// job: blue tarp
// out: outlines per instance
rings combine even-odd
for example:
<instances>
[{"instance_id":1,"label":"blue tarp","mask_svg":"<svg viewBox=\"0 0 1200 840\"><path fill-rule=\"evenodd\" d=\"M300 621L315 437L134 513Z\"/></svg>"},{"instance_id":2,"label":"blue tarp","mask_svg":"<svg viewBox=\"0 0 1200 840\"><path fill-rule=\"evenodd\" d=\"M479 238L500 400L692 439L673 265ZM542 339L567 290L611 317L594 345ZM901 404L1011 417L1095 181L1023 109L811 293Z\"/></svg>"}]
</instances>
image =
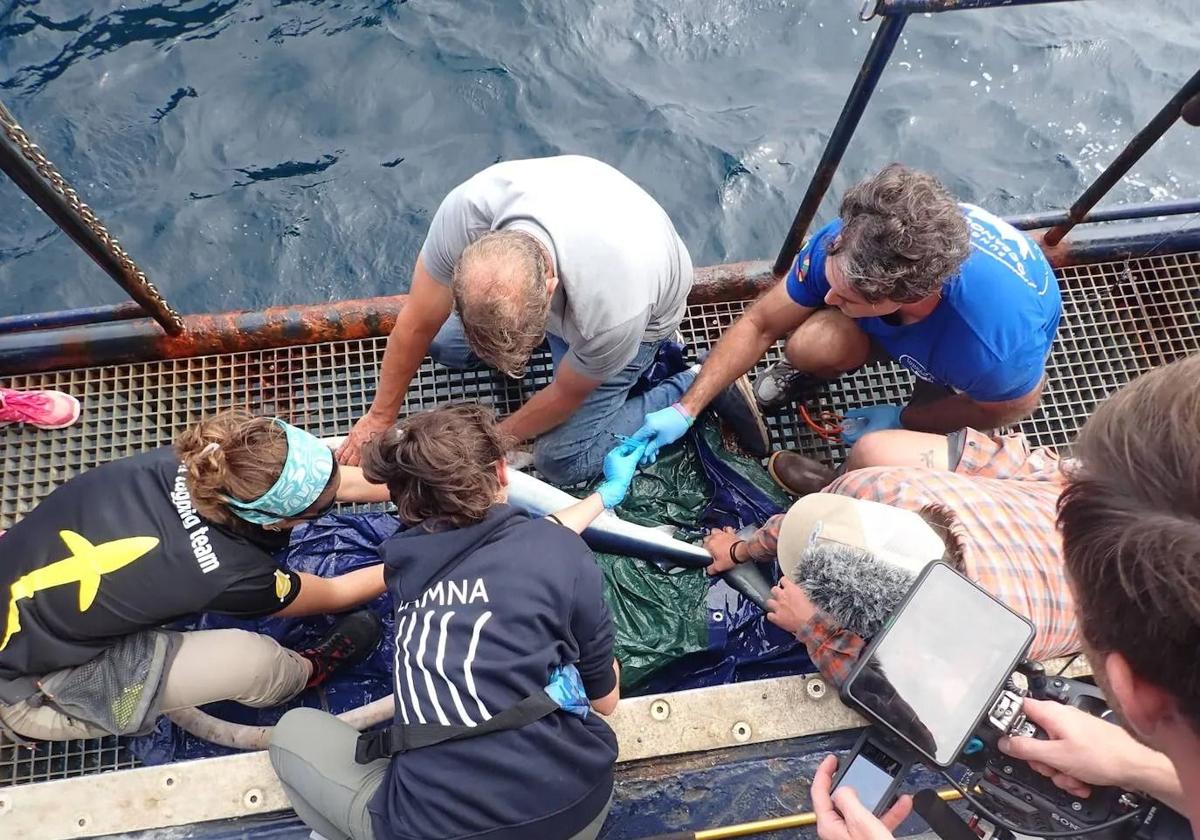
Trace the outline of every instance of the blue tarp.
<instances>
[{"instance_id":1,"label":"blue tarp","mask_svg":"<svg viewBox=\"0 0 1200 840\"><path fill-rule=\"evenodd\" d=\"M724 582L693 569L665 572L643 561L609 555L596 556L605 574L606 592L617 627L617 654L623 665L622 684L626 693L657 693L814 670L802 645L767 621L759 609ZM706 527L754 527L781 510L788 500L772 484L761 464L732 454L721 445L718 427L712 420L698 425L685 441L638 477L628 500L618 511L631 520L652 525L664 523L677 526L681 538L699 539ZM337 575L377 561L377 546L401 527L391 514L332 515L295 530L290 546L276 558L285 567L322 576ZM392 610L388 594L370 604L386 625L383 642L370 658L350 672L336 675L319 689L306 691L288 706L258 711L228 701L204 708L219 718L252 725L272 725L289 707L312 706L338 713L382 697L390 691L394 647ZM207 614L179 629L243 628L267 634L289 647L301 649L320 639L335 618L243 620ZM230 753L178 730L164 716L150 735L130 739L130 751L146 765ZM684 365L678 347L664 350L650 376L660 380Z\"/></svg>"}]
</instances>

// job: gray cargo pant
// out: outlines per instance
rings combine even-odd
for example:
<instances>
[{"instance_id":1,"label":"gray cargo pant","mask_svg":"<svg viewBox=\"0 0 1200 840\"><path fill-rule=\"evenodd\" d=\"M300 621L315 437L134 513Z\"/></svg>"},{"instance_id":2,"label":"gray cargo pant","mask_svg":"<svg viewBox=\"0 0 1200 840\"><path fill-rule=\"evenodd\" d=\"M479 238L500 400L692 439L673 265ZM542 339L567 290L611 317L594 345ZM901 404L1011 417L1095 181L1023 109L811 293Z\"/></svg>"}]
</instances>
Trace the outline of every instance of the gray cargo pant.
<instances>
[{"instance_id":1,"label":"gray cargo pant","mask_svg":"<svg viewBox=\"0 0 1200 840\"><path fill-rule=\"evenodd\" d=\"M359 732L349 725L329 714L312 708L297 708L286 713L274 729L269 750L271 761L298 816L313 830L329 840L375 840L368 807L377 789L386 776L389 759L379 759L363 766L355 762L355 749ZM594 840L598 835L609 810L607 805L592 822L569 840Z\"/></svg>"},{"instance_id":2,"label":"gray cargo pant","mask_svg":"<svg viewBox=\"0 0 1200 840\"><path fill-rule=\"evenodd\" d=\"M221 629L181 633L176 651L167 668L159 700L161 713L223 700L232 700L256 708L276 706L292 698L303 690L311 674L311 663L295 652L283 647L268 636L238 629ZM101 737L110 733L93 724L73 718L47 704L39 705L24 702L12 705L0 704L0 720L17 734L30 739L56 741Z\"/></svg>"}]
</instances>

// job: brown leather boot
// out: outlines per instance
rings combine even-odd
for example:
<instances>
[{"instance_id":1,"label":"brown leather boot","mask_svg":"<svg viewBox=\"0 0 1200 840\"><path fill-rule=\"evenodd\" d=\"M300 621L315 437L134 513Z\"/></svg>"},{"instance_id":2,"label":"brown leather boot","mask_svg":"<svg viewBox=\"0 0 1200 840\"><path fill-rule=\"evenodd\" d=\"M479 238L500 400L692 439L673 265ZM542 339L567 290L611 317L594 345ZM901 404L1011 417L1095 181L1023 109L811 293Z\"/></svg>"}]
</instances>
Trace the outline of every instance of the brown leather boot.
<instances>
[{"instance_id":1,"label":"brown leather boot","mask_svg":"<svg viewBox=\"0 0 1200 840\"><path fill-rule=\"evenodd\" d=\"M820 491L831 483L835 477L834 470L817 461L790 450L780 450L773 453L768 462L768 471L776 483L785 490L799 497Z\"/></svg>"}]
</instances>

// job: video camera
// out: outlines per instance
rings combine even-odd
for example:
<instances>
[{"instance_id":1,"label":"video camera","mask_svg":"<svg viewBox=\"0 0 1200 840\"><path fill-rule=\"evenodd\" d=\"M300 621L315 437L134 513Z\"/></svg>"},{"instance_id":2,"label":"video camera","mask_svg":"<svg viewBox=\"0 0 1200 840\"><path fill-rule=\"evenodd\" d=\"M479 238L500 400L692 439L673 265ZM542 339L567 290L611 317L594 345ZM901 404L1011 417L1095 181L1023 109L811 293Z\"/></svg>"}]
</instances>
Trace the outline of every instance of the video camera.
<instances>
[{"instance_id":1,"label":"video camera","mask_svg":"<svg viewBox=\"0 0 1200 840\"><path fill-rule=\"evenodd\" d=\"M966 821L930 790L916 797L915 808L944 840L1012 840L1013 835L1096 840L1122 840L1150 827L1158 807L1134 792L1095 787L1087 798L1073 796L1023 762L1001 753L996 744L1001 736L1047 738L1021 711L1025 697L1061 702L1105 719L1112 715L1101 692L1093 685L1059 676L1047 676L1040 664L1024 659L1035 634L1032 624L943 562L926 567L884 629L870 642L842 688L842 699L872 721L847 760L843 758L835 785L853 786L864 806L879 815L889 807L897 788L913 763L923 763L940 771L965 798L970 816ZM957 779L949 770L961 766Z\"/></svg>"}]
</instances>

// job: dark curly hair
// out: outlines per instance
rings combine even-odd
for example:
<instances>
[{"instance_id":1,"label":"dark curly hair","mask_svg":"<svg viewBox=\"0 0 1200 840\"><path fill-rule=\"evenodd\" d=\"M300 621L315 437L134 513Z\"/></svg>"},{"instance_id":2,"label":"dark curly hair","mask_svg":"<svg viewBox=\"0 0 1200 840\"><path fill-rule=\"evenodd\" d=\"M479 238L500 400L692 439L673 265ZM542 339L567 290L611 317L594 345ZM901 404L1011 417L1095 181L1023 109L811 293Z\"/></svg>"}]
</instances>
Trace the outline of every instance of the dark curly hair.
<instances>
[{"instance_id":1,"label":"dark curly hair","mask_svg":"<svg viewBox=\"0 0 1200 840\"><path fill-rule=\"evenodd\" d=\"M969 229L960 207L945 187L932 175L893 163L871 178L851 188L844 197L840 209L843 227L828 252L842 256L847 277L857 291L870 303L888 300L900 303L913 303L936 293L967 259L970 245Z\"/></svg>"},{"instance_id":2,"label":"dark curly hair","mask_svg":"<svg viewBox=\"0 0 1200 840\"><path fill-rule=\"evenodd\" d=\"M511 443L499 430L494 413L490 408L472 403L460 403L437 408L407 417L363 447L361 464L364 476L371 483L386 484L400 519L407 524L425 523L434 528L446 526L461 527L481 521L495 502L501 486L496 469Z\"/></svg>"}]
</instances>

